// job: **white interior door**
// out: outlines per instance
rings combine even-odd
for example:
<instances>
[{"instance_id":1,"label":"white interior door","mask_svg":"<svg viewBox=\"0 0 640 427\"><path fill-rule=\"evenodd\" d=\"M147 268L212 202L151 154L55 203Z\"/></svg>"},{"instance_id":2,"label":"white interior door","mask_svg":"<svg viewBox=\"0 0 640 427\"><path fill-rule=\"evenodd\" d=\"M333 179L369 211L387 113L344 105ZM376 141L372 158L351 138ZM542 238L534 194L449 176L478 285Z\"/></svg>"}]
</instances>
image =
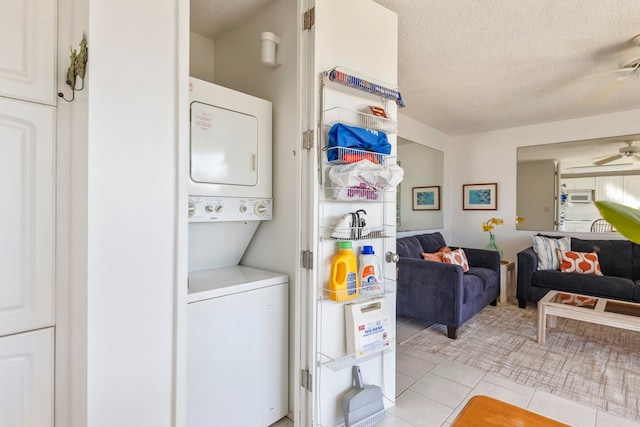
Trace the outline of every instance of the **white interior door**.
<instances>
[{"instance_id":1,"label":"white interior door","mask_svg":"<svg viewBox=\"0 0 640 427\"><path fill-rule=\"evenodd\" d=\"M52 105L56 103L55 88L55 69L57 4L56 0L0 0L0 66L0 96L4 96L45 103Z\"/></svg>"},{"instance_id":2,"label":"white interior door","mask_svg":"<svg viewBox=\"0 0 640 427\"><path fill-rule=\"evenodd\" d=\"M517 182L518 194L526 195L526 197L519 197L517 201L517 208L516 212L520 216L527 218L526 229L543 230L554 230L557 218L556 211L556 194L558 191L558 186L556 174L556 163L552 160L541 160L539 161L523 162L518 165L517 178Z\"/></svg>"},{"instance_id":3,"label":"white interior door","mask_svg":"<svg viewBox=\"0 0 640 427\"><path fill-rule=\"evenodd\" d=\"M0 335L54 325L53 295L54 283L54 124L55 111L53 107L7 99L0 97L0 195L4 208L0 212L0 258L1 262L0 279Z\"/></svg>"},{"instance_id":4,"label":"white interior door","mask_svg":"<svg viewBox=\"0 0 640 427\"><path fill-rule=\"evenodd\" d=\"M0 338L0 426L7 427L53 427L53 349L54 331L52 327L46 329Z\"/></svg>"},{"instance_id":5,"label":"white interior door","mask_svg":"<svg viewBox=\"0 0 640 427\"><path fill-rule=\"evenodd\" d=\"M310 80L314 85L307 97L312 115L308 129L314 129L316 136L314 152L307 163L308 193L316 197L309 201L310 210L307 214L311 247L314 253L313 273L308 287L309 335L310 342L308 366L313 367L313 425L338 425L344 421L341 398L352 386L352 373L349 362L346 368L337 367L329 360L347 352L345 340L345 304L337 304L324 297L332 256L335 252L336 241L327 237L321 229L339 215L366 207L366 203L334 203L327 207L322 182L325 171L324 161L326 153L323 149L325 127L320 123L321 111L320 74L337 66L394 86L397 82L397 15L370 0L325 0L315 3L315 23L311 31ZM390 352L360 363L365 383L383 387L387 406L392 405L395 399L395 352ZM356 249L373 244L382 263L385 277L390 279L391 287L395 286L395 264L385 262L385 255L379 248L395 253L395 195L384 204L387 220L387 234L392 237L382 240L353 242ZM379 105L381 100L360 91L342 96L338 95L336 103L348 110L362 111L369 105ZM385 295L386 303L390 310L391 334L395 335L395 294L391 292ZM397 109L394 102L387 102L387 114L397 121ZM388 138L393 147L392 156L396 154L396 135L389 133ZM381 211L379 204L372 211Z\"/></svg>"},{"instance_id":6,"label":"white interior door","mask_svg":"<svg viewBox=\"0 0 640 427\"><path fill-rule=\"evenodd\" d=\"M640 175L634 175L632 176L624 176L624 204L632 207L637 209L640 208Z\"/></svg>"}]
</instances>

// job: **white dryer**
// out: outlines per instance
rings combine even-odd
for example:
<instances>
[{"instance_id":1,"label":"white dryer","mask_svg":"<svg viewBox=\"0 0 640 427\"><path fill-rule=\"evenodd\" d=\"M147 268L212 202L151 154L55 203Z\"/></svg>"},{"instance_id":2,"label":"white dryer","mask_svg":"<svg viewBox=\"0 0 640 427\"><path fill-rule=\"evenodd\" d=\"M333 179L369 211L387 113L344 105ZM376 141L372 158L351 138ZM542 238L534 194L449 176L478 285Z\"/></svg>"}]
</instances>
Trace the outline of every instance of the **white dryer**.
<instances>
[{"instance_id":1,"label":"white dryer","mask_svg":"<svg viewBox=\"0 0 640 427\"><path fill-rule=\"evenodd\" d=\"M189 271L237 265L261 222L272 218L272 102L201 80L190 77L190 123L189 224Z\"/></svg>"},{"instance_id":2,"label":"white dryer","mask_svg":"<svg viewBox=\"0 0 640 427\"><path fill-rule=\"evenodd\" d=\"M190 77L190 171L189 194L201 196L234 197L268 199L272 198L272 102L201 80Z\"/></svg>"}]
</instances>

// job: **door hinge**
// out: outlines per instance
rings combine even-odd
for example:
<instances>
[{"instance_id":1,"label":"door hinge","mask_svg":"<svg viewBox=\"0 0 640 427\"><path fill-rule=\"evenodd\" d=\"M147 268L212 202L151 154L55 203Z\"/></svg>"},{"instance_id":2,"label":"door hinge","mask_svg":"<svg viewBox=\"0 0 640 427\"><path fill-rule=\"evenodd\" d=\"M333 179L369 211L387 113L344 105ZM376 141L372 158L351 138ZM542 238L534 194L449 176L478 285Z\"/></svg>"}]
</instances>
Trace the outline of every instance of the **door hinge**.
<instances>
[{"instance_id":1,"label":"door hinge","mask_svg":"<svg viewBox=\"0 0 640 427\"><path fill-rule=\"evenodd\" d=\"M307 370L301 370L301 383L302 387L303 387L310 392L312 392L312 374Z\"/></svg>"},{"instance_id":2,"label":"door hinge","mask_svg":"<svg viewBox=\"0 0 640 427\"><path fill-rule=\"evenodd\" d=\"M310 150L313 148L314 144L314 131L312 130L308 130L303 132L303 142L302 147L303 145L303 149Z\"/></svg>"},{"instance_id":3,"label":"door hinge","mask_svg":"<svg viewBox=\"0 0 640 427\"><path fill-rule=\"evenodd\" d=\"M308 10L304 13L303 20L303 31L309 29L314 25L315 21L315 7L312 7L312 8Z\"/></svg>"},{"instance_id":4,"label":"door hinge","mask_svg":"<svg viewBox=\"0 0 640 427\"><path fill-rule=\"evenodd\" d=\"M308 250L304 250L301 255L301 259L302 267L309 270L313 269L313 252L312 252Z\"/></svg>"}]
</instances>

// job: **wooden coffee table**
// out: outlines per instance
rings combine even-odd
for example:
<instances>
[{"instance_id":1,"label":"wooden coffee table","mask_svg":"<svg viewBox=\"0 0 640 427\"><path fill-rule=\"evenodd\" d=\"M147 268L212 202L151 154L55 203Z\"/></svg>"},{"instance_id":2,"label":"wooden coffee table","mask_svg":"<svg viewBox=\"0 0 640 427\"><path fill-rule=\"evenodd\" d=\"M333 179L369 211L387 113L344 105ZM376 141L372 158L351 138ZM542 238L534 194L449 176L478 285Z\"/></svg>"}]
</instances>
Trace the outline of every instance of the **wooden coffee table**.
<instances>
[{"instance_id":1,"label":"wooden coffee table","mask_svg":"<svg viewBox=\"0 0 640 427\"><path fill-rule=\"evenodd\" d=\"M545 344L546 323L551 327L555 327L555 317L561 317L624 329L635 331L640 331L640 304L620 301L605 298L588 296L559 291L549 291L538 303L538 321L537 342L541 345Z\"/></svg>"},{"instance_id":2,"label":"wooden coffee table","mask_svg":"<svg viewBox=\"0 0 640 427\"><path fill-rule=\"evenodd\" d=\"M451 425L453 427L512 427L516 426L523 427L569 427L568 425L496 399L487 396L479 395L471 398Z\"/></svg>"}]
</instances>

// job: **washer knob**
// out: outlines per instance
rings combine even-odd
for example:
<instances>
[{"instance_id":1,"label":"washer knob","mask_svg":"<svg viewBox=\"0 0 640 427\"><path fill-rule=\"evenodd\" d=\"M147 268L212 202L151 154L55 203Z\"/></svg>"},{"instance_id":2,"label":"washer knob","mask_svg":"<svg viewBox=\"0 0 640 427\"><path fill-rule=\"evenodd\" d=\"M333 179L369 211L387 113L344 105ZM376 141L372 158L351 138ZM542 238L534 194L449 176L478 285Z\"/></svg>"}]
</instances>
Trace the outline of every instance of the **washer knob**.
<instances>
[{"instance_id":1,"label":"washer knob","mask_svg":"<svg viewBox=\"0 0 640 427\"><path fill-rule=\"evenodd\" d=\"M254 212L257 216L261 217L265 215L267 212L267 207L265 203L263 202L259 202L255 204L254 208Z\"/></svg>"},{"instance_id":2,"label":"washer knob","mask_svg":"<svg viewBox=\"0 0 640 427\"><path fill-rule=\"evenodd\" d=\"M247 211L247 207L245 205L241 205L239 209L241 213L245 213Z\"/></svg>"},{"instance_id":3,"label":"washer knob","mask_svg":"<svg viewBox=\"0 0 640 427\"><path fill-rule=\"evenodd\" d=\"M189 217L193 217L196 211L196 207L194 202L192 201L194 200L189 199L188 208L188 215Z\"/></svg>"},{"instance_id":4,"label":"washer knob","mask_svg":"<svg viewBox=\"0 0 640 427\"><path fill-rule=\"evenodd\" d=\"M223 205L216 205L215 208L215 212L218 213L219 213L223 211Z\"/></svg>"},{"instance_id":5,"label":"washer knob","mask_svg":"<svg viewBox=\"0 0 640 427\"><path fill-rule=\"evenodd\" d=\"M205 211L208 213L210 213L214 212L214 207L211 205L206 205L205 207Z\"/></svg>"}]
</instances>

